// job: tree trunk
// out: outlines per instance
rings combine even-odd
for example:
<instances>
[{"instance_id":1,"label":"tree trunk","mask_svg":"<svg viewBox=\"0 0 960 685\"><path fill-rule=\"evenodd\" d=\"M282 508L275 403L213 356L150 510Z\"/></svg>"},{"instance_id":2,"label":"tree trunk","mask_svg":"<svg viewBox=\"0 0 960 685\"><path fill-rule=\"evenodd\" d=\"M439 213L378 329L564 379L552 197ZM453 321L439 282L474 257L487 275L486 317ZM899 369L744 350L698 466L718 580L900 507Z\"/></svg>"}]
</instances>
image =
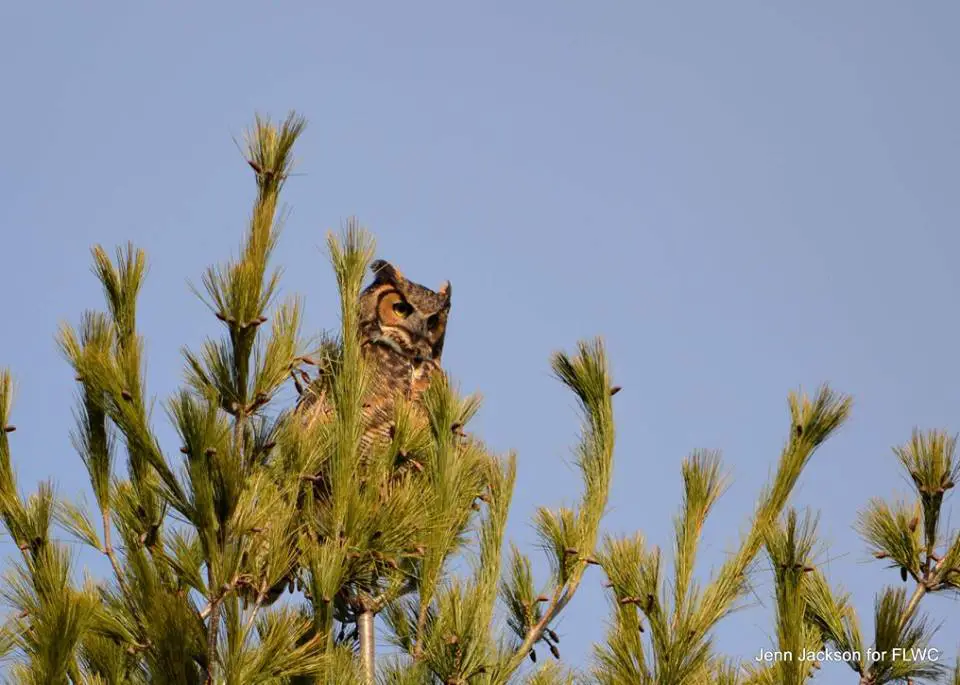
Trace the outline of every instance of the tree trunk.
<instances>
[{"instance_id":1,"label":"tree trunk","mask_svg":"<svg viewBox=\"0 0 960 685\"><path fill-rule=\"evenodd\" d=\"M375 616L374 612L367 610L358 615L357 622L360 650L360 656L366 685L373 685L375 681Z\"/></svg>"}]
</instances>

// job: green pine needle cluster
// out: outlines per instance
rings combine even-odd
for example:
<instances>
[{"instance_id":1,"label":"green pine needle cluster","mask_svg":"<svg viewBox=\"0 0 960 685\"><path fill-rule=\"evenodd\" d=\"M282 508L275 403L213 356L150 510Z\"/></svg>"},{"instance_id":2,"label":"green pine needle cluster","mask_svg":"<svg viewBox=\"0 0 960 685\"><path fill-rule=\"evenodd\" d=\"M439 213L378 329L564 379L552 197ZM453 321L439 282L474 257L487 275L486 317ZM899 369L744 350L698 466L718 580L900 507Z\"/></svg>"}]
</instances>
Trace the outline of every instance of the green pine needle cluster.
<instances>
[{"instance_id":1,"label":"green pine needle cluster","mask_svg":"<svg viewBox=\"0 0 960 685\"><path fill-rule=\"evenodd\" d=\"M594 675L598 682L611 684L644 683L667 685L723 681L739 682L738 670L714 652L713 632L722 619L731 613L749 589L748 580L753 563L765 542L771 539L797 479L815 451L847 418L852 400L823 386L813 398L794 394L788 398L792 424L773 479L760 498L751 526L738 548L703 587L693 581L696 556L705 519L727 486L719 452L696 451L682 463L683 486L682 505L675 522L676 540L672 583L667 583L660 550L647 548L642 537L607 539L600 562L609 579L614 618L605 643L597 647Z\"/></svg>"},{"instance_id":2,"label":"green pine needle cluster","mask_svg":"<svg viewBox=\"0 0 960 685\"><path fill-rule=\"evenodd\" d=\"M960 677L960 668L948 669L940 651L929 651L937 628L919 607L927 593L957 591L957 531L949 533L942 528L941 514L944 499L955 482L960 464L955 452L956 441L941 431L914 432L909 443L893 450L916 490L912 500L872 499L860 514L856 526L874 559L895 572L895 585L881 589L875 598L873 643L865 641L858 618L847 593L832 589L823 573L815 567L813 550L816 540L815 524L809 516L801 524L792 510L765 543L775 576L777 628L773 649L784 654L828 649L849 656L846 661L861 685L881 685L887 683L956 682ZM818 663L783 660L762 668L749 668L743 682L751 684L806 682L818 668ZM908 583L913 587L909 592L902 585Z\"/></svg>"},{"instance_id":3,"label":"green pine needle cluster","mask_svg":"<svg viewBox=\"0 0 960 685\"><path fill-rule=\"evenodd\" d=\"M481 407L479 395L462 395L448 376L437 377L417 404L397 399L389 439L368 445L365 406L374 383L360 345L358 299L376 251L373 239L355 220L328 238L327 249L340 296L340 328L310 351L301 336L302 300L276 301L282 271L270 265L281 231L280 194L294 166L293 149L306 124L292 113L279 124L257 116L243 149L257 185L254 203L237 257L207 270L195 292L211 310L220 332L195 350L184 349L184 381L155 417L137 324L137 303L147 270L145 252L129 244L112 254L95 246L92 271L102 285L105 307L59 329L58 343L78 382L72 444L89 474L93 506L59 495L50 482L23 497L13 467L12 376L0 371L0 521L19 551L4 575L0 595L11 610L0 630L0 653L12 682L61 685L192 684L578 685L801 684L817 677L817 663L792 661L746 666L719 654L713 641L721 621L742 605L765 552L774 582L773 650L795 653L833 648L869 656L848 662L860 685L943 680L948 673L940 663L893 650L927 647L935 630L918 606L927 593L960 591L960 532L945 530L941 510L960 474L954 439L941 432L918 433L895 453L917 491L909 502L870 501L857 524L872 554L899 574L900 585L877 594L871 652L849 599L818 570L817 518L789 508L790 495L814 453L850 416L851 399L824 386L813 395L790 394L788 434L775 471L759 498L745 536L704 584L695 575L704 525L729 484L719 451L697 450L681 463L682 486L671 568L642 535L604 537L601 528L614 470L616 392L602 340L585 341L551 358L553 374L578 401L581 422L575 457L583 488L574 507L538 508L533 521L550 575L538 579L531 558L505 538L519 457L492 453L479 437L464 430ZM587 670L564 667L555 623L589 573L606 576L611 620ZM57 527L109 562L111 577L79 577L71 551L52 533ZM330 410L323 420L306 420L282 399L290 378L299 393L320 393ZM163 446L154 429L157 420L170 421L178 443ZM377 655L377 639L390 644L389 653ZM948 676L960 685L960 669Z\"/></svg>"}]
</instances>

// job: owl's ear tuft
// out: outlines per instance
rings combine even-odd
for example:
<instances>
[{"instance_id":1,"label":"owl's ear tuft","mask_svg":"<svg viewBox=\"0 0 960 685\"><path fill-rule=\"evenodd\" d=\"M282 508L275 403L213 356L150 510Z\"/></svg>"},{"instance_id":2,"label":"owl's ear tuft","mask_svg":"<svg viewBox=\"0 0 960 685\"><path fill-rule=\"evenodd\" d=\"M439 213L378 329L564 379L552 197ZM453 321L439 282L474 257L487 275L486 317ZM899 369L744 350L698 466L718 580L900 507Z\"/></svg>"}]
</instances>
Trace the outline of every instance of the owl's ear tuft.
<instances>
[{"instance_id":1,"label":"owl's ear tuft","mask_svg":"<svg viewBox=\"0 0 960 685\"><path fill-rule=\"evenodd\" d=\"M375 260L370 267L375 276L376 282L388 282L396 284L405 280L402 274L398 269L388 262L384 260Z\"/></svg>"},{"instance_id":2,"label":"owl's ear tuft","mask_svg":"<svg viewBox=\"0 0 960 685\"><path fill-rule=\"evenodd\" d=\"M447 304L449 304L451 299L452 291L452 286L450 281L444 281L439 288L438 293L441 297L443 297Z\"/></svg>"}]
</instances>

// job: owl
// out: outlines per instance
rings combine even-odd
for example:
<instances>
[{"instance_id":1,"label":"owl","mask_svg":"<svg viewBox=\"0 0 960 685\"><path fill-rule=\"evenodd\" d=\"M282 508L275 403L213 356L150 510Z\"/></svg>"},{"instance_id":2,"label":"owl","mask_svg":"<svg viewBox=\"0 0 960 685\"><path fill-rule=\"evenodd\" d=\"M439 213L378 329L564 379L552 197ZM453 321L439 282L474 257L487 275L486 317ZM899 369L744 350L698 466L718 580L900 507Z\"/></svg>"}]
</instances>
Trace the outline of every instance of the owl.
<instances>
[{"instance_id":1,"label":"owl","mask_svg":"<svg viewBox=\"0 0 960 685\"><path fill-rule=\"evenodd\" d=\"M374 280L361 294L359 300L359 338L364 361L373 367L371 381L363 405L365 431L361 439L360 457L364 459L375 442L391 440L396 398L401 397L417 406L418 401L435 375L443 373L440 365L451 301L451 284L445 281L437 292L406 279L397 268L385 261L379 260L371 264ZM293 414L306 424L332 419L335 408L329 400L330 365L321 364L321 373L305 387L293 378L301 395ZM293 572L270 589L263 604L268 606L277 600L285 590L293 587L299 572ZM314 481L314 494L322 499L326 496L324 479L318 475ZM256 594L248 594L247 601L256 601Z\"/></svg>"},{"instance_id":2,"label":"owl","mask_svg":"<svg viewBox=\"0 0 960 685\"><path fill-rule=\"evenodd\" d=\"M362 446L367 447L379 438L389 439L394 403L398 396L416 403L435 375L443 372L440 365L451 302L451 284L445 281L436 292L405 278L398 268L383 260L377 260L370 265L375 279L361 294L359 300L359 334L362 353L366 362L372 366L372 384L363 406L368 423ZM329 415L331 410L321 383L315 383L303 393L297 410L309 421Z\"/></svg>"}]
</instances>

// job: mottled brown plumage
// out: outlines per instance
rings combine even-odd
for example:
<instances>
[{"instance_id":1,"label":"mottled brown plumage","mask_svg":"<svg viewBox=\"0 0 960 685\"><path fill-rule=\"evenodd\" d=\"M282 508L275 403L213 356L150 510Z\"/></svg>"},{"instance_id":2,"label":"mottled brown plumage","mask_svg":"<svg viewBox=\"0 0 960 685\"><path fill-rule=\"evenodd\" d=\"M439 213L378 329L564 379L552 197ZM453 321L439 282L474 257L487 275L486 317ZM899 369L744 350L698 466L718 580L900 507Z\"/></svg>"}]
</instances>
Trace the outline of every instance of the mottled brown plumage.
<instances>
[{"instance_id":1,"label":"mottled brown plumage","mask_svg":"<svg viewBox=\"0 0 960 685\"><path fill-rule=\"evenodd\" d=\"M363 442L364 449L378 440L389 440L394 405L398 396L416 403L435 373L443 373L440 364L451 300L451 285L446 281L437 292L406 279L397 268L385 261L379 260L370 265L375 279L361 294L359 302L359 328L361 347L366 362L372 366L372 383L364 403L366 426ZM322 382L317 382L305 391L297 409L309 422L329 418L334 410L327 398Z\"/></svg>"},{"instance_id":2,"label":"mottled brown plumage","mask_svg":"<svg viewBox=\"0 0 960 685\"><path fill-rule=\"evenodd\" d=\"M379 260L370 265L375 279L361 294L359 300L359 336L364 360L372 369L371 384L364 398L364 432L359 449L362 459L375 443L391 439L395 404L398 396L413 402L415 407L436 373L443 373L440 364L450 307L451 285L446 281L437 292L408 280L392 264ZM313 361L320 366L320 375L312 381L302 384L294 371L294 382L301 397L294 412L306 423L332 420L336 409L328 393L333 366L325 358ZM297 576L296 571L272 587L264 604L271 605ZM324 500L329 495L328 484L319 473L313 482L314 495ZM257 599L254 591L248 591L247 599ZM416 469L418 462L411 459L409 465Z\"/></svg>"}]
</instances>

